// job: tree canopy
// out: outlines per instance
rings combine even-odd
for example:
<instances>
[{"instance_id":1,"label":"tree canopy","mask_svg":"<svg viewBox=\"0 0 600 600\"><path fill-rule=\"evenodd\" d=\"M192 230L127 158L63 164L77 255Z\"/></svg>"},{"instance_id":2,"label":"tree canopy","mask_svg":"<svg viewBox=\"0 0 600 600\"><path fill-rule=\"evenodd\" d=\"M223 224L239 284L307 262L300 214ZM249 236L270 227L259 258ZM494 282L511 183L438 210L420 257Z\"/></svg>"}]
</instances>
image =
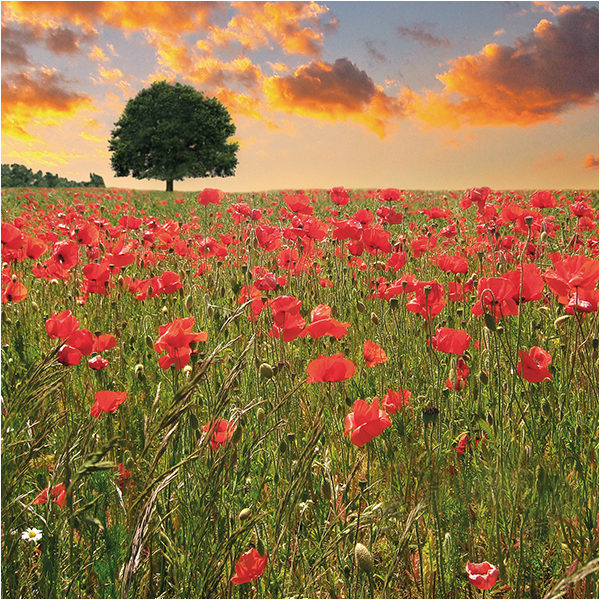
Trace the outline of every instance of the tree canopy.
<instances>
[{"instance_id":1,"label":"tree canopy","mask_svg":"<svg viewBox=\"0 0 600 600\"><path fill-rule=\"evenodd\" d=\"M237 164L238 143L226 141L234 134L236 129L226 108L215 98L208 98L191 86L160 81L140 91L135 98L129 100L111 135L108 148L112 152L111 165L116 175L122 177L130 175L138 179L156 179L166 181L166 191L173 191L173 182L188 177L198 178L234 175Z\"/></svg>"},{"instance_id":2,"label":"tree canopy","mask_svg":"<svg viewBox=\"0 0 600 600\"><path fill-rule=\"evenodd\" d=\"M42 187L46 188L59 187L105 187L104 181L102 177L94 173L90 173L88 182L81 182L73 181L47 171L44 175L40 169L35 173L29 168L24 165L14 163L14 164L1 164L1 177L2 181L1 185L3 188L16 187Z\"/></svg>"}]
</instances>

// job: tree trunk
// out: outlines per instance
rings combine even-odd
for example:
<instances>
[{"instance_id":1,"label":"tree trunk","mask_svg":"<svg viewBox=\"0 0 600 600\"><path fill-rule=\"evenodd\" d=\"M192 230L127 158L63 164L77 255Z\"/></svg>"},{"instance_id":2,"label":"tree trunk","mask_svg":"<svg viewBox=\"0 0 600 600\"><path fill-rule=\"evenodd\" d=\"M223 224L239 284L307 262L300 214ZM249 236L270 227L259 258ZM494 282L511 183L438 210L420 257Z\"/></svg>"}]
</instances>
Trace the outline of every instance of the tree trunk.
<instances>
[{"instance_id":1,"label":"tree trunk","mask_svg":"<svg viewBox=\"0 0 600 600\"><path fill-rule=\"evenodd\" d=\"M173 180L167 180L166 183L166 191L168 192L172 192L173 190Z\"/></svg>"}]
</instances>

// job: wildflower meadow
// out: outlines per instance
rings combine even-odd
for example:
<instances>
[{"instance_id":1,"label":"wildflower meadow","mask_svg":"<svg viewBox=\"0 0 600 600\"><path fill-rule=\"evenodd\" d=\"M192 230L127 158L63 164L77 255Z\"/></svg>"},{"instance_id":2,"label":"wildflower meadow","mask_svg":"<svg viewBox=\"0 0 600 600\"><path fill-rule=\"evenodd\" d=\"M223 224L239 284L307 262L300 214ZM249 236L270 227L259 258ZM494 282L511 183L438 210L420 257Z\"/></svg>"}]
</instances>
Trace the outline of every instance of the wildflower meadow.
<instances>
[{"instance_id":1,"label":"wildflower meadow","mask_svg":"<svg viewBox=\"0 0 600 600\"><path fill-rule=\"evenodd\" d=\"M11 189L2 191L2 593L3 597L160 598L598 598L598 192L577 191L499 191L483 188L443 192L338 188L231 194L214 189L182 193L85 188Z\"/></svg>"}]
</instances>

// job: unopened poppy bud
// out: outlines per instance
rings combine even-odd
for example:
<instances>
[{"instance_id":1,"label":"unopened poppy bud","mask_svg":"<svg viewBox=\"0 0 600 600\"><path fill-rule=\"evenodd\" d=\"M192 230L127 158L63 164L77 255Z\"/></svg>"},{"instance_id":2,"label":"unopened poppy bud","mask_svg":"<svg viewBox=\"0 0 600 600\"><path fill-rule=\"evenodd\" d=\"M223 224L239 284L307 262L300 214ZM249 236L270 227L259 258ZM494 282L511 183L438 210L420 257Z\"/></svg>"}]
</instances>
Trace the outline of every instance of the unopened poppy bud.
<instances>
[{"instance_id":1,"label":"unopened poppy bud","mask_svg":"<svg viewBox=\"0 0 600 600\"><path fill-rule=\"evenodd\" d=\"M356 564L359 570L367 573L371 571L373 567L373 558L369 550L361 543L357 543L354 550Z\"/></svg>"},{"instance_id":2,"label":"unopened poppy bud","mask_svg":"<svg viewBox=\"0 0 600 600\"><path fill-rule=\"evenodd\" d=\"M251 512L250 508L245 508L240 511L240 512L238 516L239 520L242 521L246 520L251 516Z\"/></svg>"},{"instance_id":3,"label":"unopened poppy bud","mask_svg":"<svg viewBox=\"0 0 600 600\"><path fill-rule=\"evenodd\" d=\"M207 315L210 319L211 318L214 316L214 309L211 304L207 308Z\"/></svg>"},{"instance_id":4,"label":"unopened poppy bud","mask_svg":"<svg viewBox=\"0 0 600 600\"><path fill-rule=\"evenodd\" d=\"M261 407L259 407L256 414L257 418L257 419L260 423L264 422L266 415L264 409Z\"/></svg>"},{"instance_id":5,"label":"unopened poppy bud","mask_svg":"<svg viewBox=\"0 0 600 600\"><path fill-rule=\"evenodd\" d=\"M547 239L548 235L546 231L543 231L540 235L540 241L543 243L545 243Z\"/></svg>"},{"instance_id":6,"label":"unopened poppy bud","mask_svg":"<svg viewBox=\"0 0 600 600\"><path fill-rule=\"evenodd\" d=\"M537 465L536 470L536 490L539 496L541 495L544 489L546 478L545 471L542 465Z\"/></svg>"},{"instance_id":7,"label":"unopened poppy bud","mask_svg":"<svg viewBox=\"0 0 600 600\"><path fill-rule=\"evenodd\" d=\"M360 478L358 481L358 485L361 492L365 490L367 486L368 481L364 478Z\"/></svg>"},{"instance_id":8,"label":"unopened poppy bud","mask_svg":"<svg viewBox=\"0 0 600 600\"><path fill-rule=\"evenodd\" d=\"M31 302L30 306L33 312L37 312L39 309L39 305L34 301L32 302Z\"/></svg>"},{"instance_id":9,"label":"unopened poppy bud","mask_svg":"<svg viewBox=\"0 0 600 600\"><path fill-rule=\"evenodd\" d=\"M496 331L497 329L497 325L496 321L494 317L491 313L485 313L484 316L484 320L486 328L491 331Z\"/></svg>"},{"instance_id":10,"label":"unopened poppy bud","mask_svg":"<svg viewBox=\"0 0 600 600\"><path fill-rule=\"evenodd\" d=\"M552 409L547 399L544 399L542 403L542 411L546 418L550 417L552 413Z\"/></svg>"},{"instance_id":11,"label":"unopened poppy bud","mask_svg":"<svg viewBox=\"0 0 600 600\"><path fill-rule=\"evenodd\" d=\"M555 328L557 328L571 319L570 315L563 315L555 320L554 323Z\"/></svg>"},{"instance_id":12,"label":"unopened poppy bud","mask_svg":"<svg viewBox=\"0 0 600 600\"><path fill-rule=\"evenodd\" d=\"M422 417L423 421L426 425L431 424L437 422L439 413L439 408L432 406L427 406L422 411Z\"/></svg>"},{"instance_id":13,"label":"unopened poppy bud","mask_svg":"<svg viewBox=\"0 0 600 600\"><path fill-rule=\"evenodd\" d=\"M146 335L145 338L145 342L148 348L152 349L154 345L154 343L150 335Z\"/></svg>"},{"instance_id":14,"label":"unopened poppy bud","mask_svg":"<svg viewBox=\"0 0 600 600\"><path fill-rule=\"evenodd\" d=\"M287 452L287 445L285 439L282 439L279 445L279 450L281 454L286 454Z\"/></svg>"},{"instance_id":15,"label":"unopened poppy bud","mask_svg":"<svg viewBox=\"0 0 600 600\"><path fill-rule=\"evenodd\" d=\"M379 323L379 318L376 313L372 312L371 315L371 320L374 325L378 325Z\"/></svg>"},{"instance_id":16,"label":"unopened poppy bud","mask_svg":"<svg viewBox=\"0 0 600 600\"><path fill-rule=\"evenodd\" d=\"M325 477L321 485L321 491L322 497L329 501L330 499L331 501L332 493L332 487L330 481L327 477Z\"/></svg>"},{"instance_id":17,"label":"unopened poppy bud","mask_svg":"<svg viewBox=\"0 0 600 600\"><path fill-rule=\"evenodd\" d=\"M378 269L384 269L385 267L385 263L381 261L377 261L374 265L375 268Z\"/></svg>"},{"instance_id":18,"label":"unopened poppy bud","mask_svg":"<svg viewBox=\"0 0 600 600\"><path fill-rule=\"evenodd\" d=\"M357 309L360 313L364 313L366 311L366 307L362 301L358 301L357 304Z\"/></svg>"},{"instance_id":19,"label":"unopened poppy bud","mask_svg":"<svg viewBox=\"0 0 600 600\"><path fill-rule=\"evenodd\" d=\"M193 307L194 303L193 298L191 295L188 295L185 299L185 306L188 311L191 311Z\"/></svg>"},{"instance_id":20,"label":"unopened poppy bud","mask_svg":"<svg viewBox=\"0 0 600 600\"><path fill-rule=\"evenodd\" d=\"M6 324L11 324L12 321L11 320L7 313L3 311L1 315L2 322Z\"/></svg>"},{"instance_id":21,"label":"unopened poppy bud","mask_svg":"<svg viewBox=\"0 0 600 600\"><path fill-rule=\"evenodd\" d=\"M351 571L349 565L345 565L344 568L344 574L346 578L349 578L351 573Z\"/></svg>"},{"instance_id":22,"label":"unopened poppy bud","mask_svg":"<svg viewBox=\"0 0 600 600\"><path fill-rule=\"evenodd\" d=\"M479 374L479 378L480 382L484 385L487 385L489 380L488 374L483 371L482 370Z\"/></svg>"},{"instance_id":23,"label":"unopened poppy bud","mask_svg":"<svg viewBox=\"0 0 600 600\"><path fill-rule=\"evenodd\" d=\"M266 379L271 379L274 375L274 371L272 366L266 363L262 363L259 368L259 372L262 377Z\"/></svg>"},{"instance_id":24,"label":"unopened poppy bud","mask_svg":"<svg viewBox=\"0 0 600 600\"><path fill-rule=\"evenodd\" d=\"M234 444L238 442L241 438L243 430L242 423L238 422L236 427L235 428L231 439Z\"/></svg>"},{"instance_id":25,"label":"unopened poppy bud","mask_svg":"<svg viewBox=\"0 0 600 600\"><path fill-rule=\"evenodd\" d=\"M189 412L189 417L190 425L193 430L198 430L199 428L199 422L196 416L193 412Z\"/></svg>"},{"instance_id":26,"label":"unopened poppy bud","mask_svg":"<svg viewBox=\"0 0 600 600\"><path fill-rule=\"evenodd\" d=\"M191 376L192 372L192 368L188 363L182 370L183 374L188 378Z\"/></svg>"},{"instance_id":27,"label":"unopened poppy bud","mask_svg":"<svg viewBox=\"0 0 600 600\"><path fill-rule=\"evenodd\" d=\"M137 364L134 368L134 373L136 377L140 380L142 380L143 379L145 375L144 370L144 366L141 364Z\"/></svg>"},{"instance_id":28,"label":"unopened poppy bud","mask_svg":"<svg viewBox=\"0 0 600 600\"><path fill-rule=\"evenodd\" d=\"M394 310L398 308L399 306L399 301L397 297L392 297L389 302L390 308L394 309Z\"/></svg>"},{"instance_id":29,"label":"unopened poppy bud","mask_svg":"<svg viewBox=\"0 0 600 600\"><path fill-rule=\"evenodd\" d=\"M167 306L162 305L164 306L161 308L161 312L165 315L168 313L168 309Z\"/></svg>"}]
</instances>

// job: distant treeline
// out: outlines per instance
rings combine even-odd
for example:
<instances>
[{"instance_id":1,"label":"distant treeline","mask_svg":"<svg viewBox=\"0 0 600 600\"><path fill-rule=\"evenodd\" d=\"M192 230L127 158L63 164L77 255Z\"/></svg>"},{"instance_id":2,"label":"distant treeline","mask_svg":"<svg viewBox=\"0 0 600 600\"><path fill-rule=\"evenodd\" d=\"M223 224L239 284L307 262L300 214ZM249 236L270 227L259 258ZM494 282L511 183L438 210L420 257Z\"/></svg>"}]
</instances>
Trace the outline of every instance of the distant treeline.
<instances>
[{"instance_id":1,"label":"distant treeline","mask_svg":"<svg viewBox=\"0 0 600 600\"><path fill-rule=\"evenodd\" d=\"M35 173L30 169L23 165L17 164L1 164L1 188L20 187L42 187L46 188L63 187L105 187L104 181L102 177L94 173L90 173L90 180L87 182L78 182L70 180L48 172L44 174L39 170Z\"/></svg>"}]
</instances>

